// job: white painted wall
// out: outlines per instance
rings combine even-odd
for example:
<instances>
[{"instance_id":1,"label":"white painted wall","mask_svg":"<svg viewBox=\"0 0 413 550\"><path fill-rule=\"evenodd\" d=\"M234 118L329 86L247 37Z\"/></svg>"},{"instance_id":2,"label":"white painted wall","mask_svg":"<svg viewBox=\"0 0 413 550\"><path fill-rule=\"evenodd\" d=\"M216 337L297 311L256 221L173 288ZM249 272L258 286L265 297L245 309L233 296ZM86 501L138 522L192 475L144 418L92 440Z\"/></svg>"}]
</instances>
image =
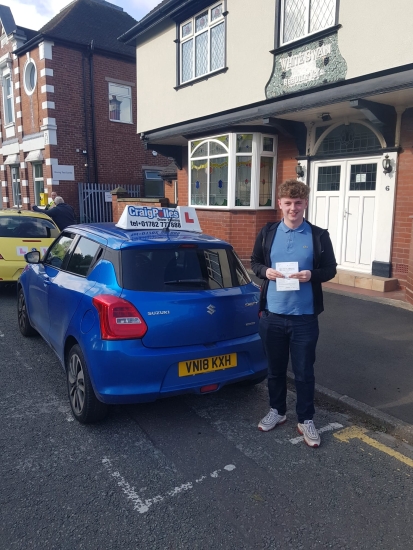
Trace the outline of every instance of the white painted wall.
<instances>
[{"instance_id":1,"label":"white painted wall","mask_svg":"<svg viewBox=\"0 0 413 550\"><path fill-rule=\"evenodd\" d=\"M273 63L273 56L268 52L274 48L275 2L270 0L228 0L227 33L227 72L176 91L176 46L174 42L176 35L176 28L174 22L157 28L158 36L148 36L146 40L137 47L137 91L138 103L137 130L141 132L201 116L259 101L265 100L265 85L271 74Z\"/></svg>"},{"instance_id":2,"label":"white painted wall","mask_svg":"<svg viewBox=\"0 0 413 550\"><path fill-rule=\"evenodd\" d=\"M271 75L273 66L273 55L269 53L274 47L275 13L275 0L228 0L227 33L227 72L176 91L176 46L174 42L176 35L175 23L171 20L158 26L141 37L137 49L137 87L138 105L137 132L143 132L265 100L265 87ZM410 29L413 18L413 0L353 0L341 0L339 22L343 26L339 31L339 48L348 65L347 79L407 64L412 62L413 34Z\"/></svg>"}]
</instances>

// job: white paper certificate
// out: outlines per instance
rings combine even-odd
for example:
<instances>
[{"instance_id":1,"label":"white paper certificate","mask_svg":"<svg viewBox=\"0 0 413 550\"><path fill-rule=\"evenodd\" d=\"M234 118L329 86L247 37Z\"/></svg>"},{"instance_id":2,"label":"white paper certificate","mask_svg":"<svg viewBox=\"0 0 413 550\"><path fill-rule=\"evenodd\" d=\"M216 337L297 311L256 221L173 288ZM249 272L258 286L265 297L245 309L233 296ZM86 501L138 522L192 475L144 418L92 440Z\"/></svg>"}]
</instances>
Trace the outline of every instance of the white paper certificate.
<instances>
[{"instance_id":1,"label":"white paper certificate","mask_svg":"<svg viewBox=\"0 0 413 550\"><path fill-rule=\"evenodd\" d=\"M283 274L285 278L276 278L276 287L277 291L293 291L300 289L299 279L290 279L289 276L294 273L298 273L298 262L280 262L275 264L275 269Z\"/></svg>"}]
</instances>

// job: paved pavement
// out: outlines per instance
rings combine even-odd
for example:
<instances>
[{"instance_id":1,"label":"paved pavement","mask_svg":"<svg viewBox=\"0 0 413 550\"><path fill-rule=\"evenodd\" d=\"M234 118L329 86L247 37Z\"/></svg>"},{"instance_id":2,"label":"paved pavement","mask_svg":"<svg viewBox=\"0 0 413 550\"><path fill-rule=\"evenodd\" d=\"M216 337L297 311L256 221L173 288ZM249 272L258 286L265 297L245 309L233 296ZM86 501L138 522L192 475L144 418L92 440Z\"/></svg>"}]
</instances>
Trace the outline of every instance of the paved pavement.
<instances>
[{"instance_id":1,"label":"paved pavement","mask_svg":"<svg viewBox=\"0 0 413 550\"><path fill-rule=\"evenodd\" d=\"M413 425L413 308L405 309L406 304L391 300L385 300L362 296L341 295L336 291L324 291L325 311L319 318L320 332L316 368L316 381L323 387L318 389L328 395L334 395L338 399L348 395L348 405L352 405L351 400L355 400L360 404L359 409L369 412L369 406L377 410L376 419L391 422L397 425L397 420Z\"/></svg>"}]
</instances>

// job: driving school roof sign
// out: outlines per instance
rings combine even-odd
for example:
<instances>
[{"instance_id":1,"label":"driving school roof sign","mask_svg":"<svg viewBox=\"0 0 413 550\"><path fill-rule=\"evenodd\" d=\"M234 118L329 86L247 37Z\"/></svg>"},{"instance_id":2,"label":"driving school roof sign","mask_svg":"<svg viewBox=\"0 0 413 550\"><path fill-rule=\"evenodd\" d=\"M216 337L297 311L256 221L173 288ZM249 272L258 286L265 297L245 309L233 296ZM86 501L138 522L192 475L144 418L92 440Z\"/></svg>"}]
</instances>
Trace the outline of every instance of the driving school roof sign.
<instances>
[{"instance_id":1,"label":"driving school roof sign","mask_svg":"<svg viewBox=\"0 0 413 550\"><path fill-rule=\"evenodd\" d=\"M197 216L195 208L191 207L185 207L169 208L135 205L126 205L124 210L116 226L120 228L129 230L150 229L168 229L188 231L193 231L202 233Z\"/></svg>"}]
</instances>

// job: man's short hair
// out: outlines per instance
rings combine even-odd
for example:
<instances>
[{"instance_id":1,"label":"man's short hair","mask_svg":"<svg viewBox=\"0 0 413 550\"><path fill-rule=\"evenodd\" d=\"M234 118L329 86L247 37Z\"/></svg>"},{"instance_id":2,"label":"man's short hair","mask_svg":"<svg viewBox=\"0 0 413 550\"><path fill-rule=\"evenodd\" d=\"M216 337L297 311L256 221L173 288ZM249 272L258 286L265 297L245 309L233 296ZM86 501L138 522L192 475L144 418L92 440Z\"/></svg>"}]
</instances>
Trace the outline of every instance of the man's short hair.
<instances>
[{"instance_id":1,"label":"man's short hair","mask_svg":"<svg viewBox=\"0 0 413 550\"><path fill-rule=\"evenodd\" d=\"M310 189L306 184L301 181L293 179L290 179L281 184L278 189L278 199L289 198L293 199L298 198L307 200L309 196Z\"/></svg>"},{"instance_id":2,"label":"man's short hair","mask_svg":"<svg viewBox=\"0 0 413 550\"><path fill-rule=\"evenodd\" d=\"M56 205L63 203L64 203L64 199L62 197L58 196L56 196L56 199L55 197L54 201Z\"/></svg>"}]
</instances>

